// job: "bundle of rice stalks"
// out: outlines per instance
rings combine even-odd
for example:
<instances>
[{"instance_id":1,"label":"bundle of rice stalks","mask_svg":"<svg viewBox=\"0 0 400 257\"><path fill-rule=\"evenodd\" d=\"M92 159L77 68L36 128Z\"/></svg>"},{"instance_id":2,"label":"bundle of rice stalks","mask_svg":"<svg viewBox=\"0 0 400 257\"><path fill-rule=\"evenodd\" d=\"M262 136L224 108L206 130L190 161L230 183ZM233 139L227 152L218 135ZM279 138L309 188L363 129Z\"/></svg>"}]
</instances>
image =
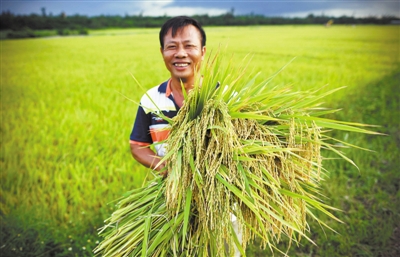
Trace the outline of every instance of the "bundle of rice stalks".
<instances>
[{"instance_id":1,"label":"bundle of rice stalks","mask_svg":"<svg viewBox=\"0 0 400 257\"><path fill-rule=\"evenodd\" d=\"M128 193L119 203L119 208L111 217L101 232L106 238L95 251L106 256L232 256L236 247L244 256L246 247L255 237L260 237L263 247L281 251L275 247L283 235L297 243L303 237L311 241L307 236L309 230L307 218L316 219L324 225L312 212L316 210L324 213L333 219L337 220L330 212L334 208L323 203L320 198L319 185L323 170L321 148L331 150L346 160L351 161L334 147L335 140L327 135L327 131L334 129L365 133L375 133L362 128L361 124L324 119L319 116L337 111L322 108L319 103L322 98L336 90L317 95L318 90L303 92L293 92L288 88L271 87L269 83L273 77L256 84L256 75L248 74L245 68L233 69L231 61L226 62L219 53L206 62L199 73L194 88L186 98L184 105L176 117L170 121L172 127L168 141L168 153L164 158L170 175L164 180L157 178L143 188Z\"/></svg>"}]
</instances>

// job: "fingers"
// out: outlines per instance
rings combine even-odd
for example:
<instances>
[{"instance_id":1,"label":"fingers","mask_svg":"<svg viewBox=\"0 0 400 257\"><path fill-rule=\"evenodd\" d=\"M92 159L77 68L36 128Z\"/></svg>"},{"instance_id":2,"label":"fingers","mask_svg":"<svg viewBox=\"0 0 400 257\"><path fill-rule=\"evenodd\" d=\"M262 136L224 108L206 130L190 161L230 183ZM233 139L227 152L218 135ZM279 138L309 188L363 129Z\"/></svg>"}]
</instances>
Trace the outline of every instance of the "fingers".
<instances>
[{"instance_id":1,"label":"fingers","mask_svg":"<svg viewBox=\"0 0 400 257\"><path fill-rule=\"evenodd\" d=\"M165 179L168 175L168 171L166 170L162 170L164 171L160 171L159 174Z\"/></svg>"},{"instance_id":2,"label":"fingers","mask_svg":"<svg viewBox=\"0 0 400 257\"><path fill-rule=\"evenodd\" d=\"M157 170L159 171L159 175L163 177L165 179L168 175L168 171L164 162L163 163L159 163L158 166Z\"/></svg>"}]
</instances>

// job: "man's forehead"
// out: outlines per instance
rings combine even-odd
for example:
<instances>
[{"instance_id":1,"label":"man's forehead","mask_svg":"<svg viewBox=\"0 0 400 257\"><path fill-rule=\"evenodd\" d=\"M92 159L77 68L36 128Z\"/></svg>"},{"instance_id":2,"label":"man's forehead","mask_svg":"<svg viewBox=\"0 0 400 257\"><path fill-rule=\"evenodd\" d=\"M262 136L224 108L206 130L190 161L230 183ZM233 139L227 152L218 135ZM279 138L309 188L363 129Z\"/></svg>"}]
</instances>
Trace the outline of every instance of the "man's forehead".
<instances>
[{"instance_id":1,"label":"man's forehead","mask_svg":"<svg viewBox=\"0 0 400 257\"><path fill-rule=\"evenodd\" d=\"M194 35L199 36L197 37L201 38L201 35L199 30L194 26L192 24L177 28L174 35L173 34L173 28L170 28L166 34L165 35L165 36L169 36L173 38L175 38L182 35L183 34L187 36L188 36L188 40L192 39Z\"/></svg>"}]
</instances>

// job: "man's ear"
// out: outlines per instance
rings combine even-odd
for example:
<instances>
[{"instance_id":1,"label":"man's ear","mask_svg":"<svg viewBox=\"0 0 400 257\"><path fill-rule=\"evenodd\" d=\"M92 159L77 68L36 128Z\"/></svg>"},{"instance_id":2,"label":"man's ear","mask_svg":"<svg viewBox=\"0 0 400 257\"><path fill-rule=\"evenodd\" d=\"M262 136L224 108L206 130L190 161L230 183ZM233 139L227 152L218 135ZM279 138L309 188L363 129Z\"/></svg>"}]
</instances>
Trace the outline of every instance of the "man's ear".
<instances>
[{"instance_id":1,"label":"man's ear","mask_svg":"<svg viewBox=\"0 0 400 257\"><path fill-rule=\"evenodd\" d=\"M202 49L202 59L203 61L206 51L206 46L203 46Z\"/></svg>"},{"instance_id":2,"label":"man's ear","mask_svg":"<svg viewBox=\"0 0 400 257\"><path fill-rule=\"evenodd\" d=\"M163 49L164 48L160 47L160 53L163 54Z\"/></svg>"}]
</instances>

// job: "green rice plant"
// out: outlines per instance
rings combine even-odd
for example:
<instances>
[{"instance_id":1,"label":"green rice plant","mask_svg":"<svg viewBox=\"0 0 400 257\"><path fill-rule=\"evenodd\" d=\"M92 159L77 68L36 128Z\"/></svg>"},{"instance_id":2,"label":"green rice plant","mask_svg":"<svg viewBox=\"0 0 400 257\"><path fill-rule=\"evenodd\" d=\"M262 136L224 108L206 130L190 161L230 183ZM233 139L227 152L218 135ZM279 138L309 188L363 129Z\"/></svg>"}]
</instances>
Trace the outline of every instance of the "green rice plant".
<instances>
[{"instance_id":1,"label":"green rice plant","mask_svg":"<svg viewBox=\"0 0 400 257\"><path fill-rule=\"evenodd\" d=\"M106 237L95 251L105 256L233 256L235 247L245 256L246 246L256 238L260 238L262 247L285 254L277 245L284 235L292 242L299 243L302 237L312 242L308 235L310 231L307 219L313 219L325 227L330 227L313 213L320 212L335 220L341 222L331 212L337 209L324 203L322 193L319 189L322 173L326 172L322 164L321 149L326 149L356 165L337 148L337 142L348 147L358 147L328 136L327 131L336 130L373 134L380 134L367 129L365 124L328 119L321 116L338 111L321 107L321 100L338 89L319 94L319 89L293 91L288 87L274 87L269 84L276 74L260 83L256 83L257 74L247 72L246 66L235 67L231 59L227 61L224 53L218 53L209 58L198 74L194 88L186 97L184 105L176 117L171 120L171 132L167 141L168 153L164 158L167 164L168 175L167 179L156 178L142 188L127 193L118 204L118 210L107 220L108 224L99 232ZM232 221L232 214L236 217L241 237L236 235Z\"/></svg>"}]
</instances>

